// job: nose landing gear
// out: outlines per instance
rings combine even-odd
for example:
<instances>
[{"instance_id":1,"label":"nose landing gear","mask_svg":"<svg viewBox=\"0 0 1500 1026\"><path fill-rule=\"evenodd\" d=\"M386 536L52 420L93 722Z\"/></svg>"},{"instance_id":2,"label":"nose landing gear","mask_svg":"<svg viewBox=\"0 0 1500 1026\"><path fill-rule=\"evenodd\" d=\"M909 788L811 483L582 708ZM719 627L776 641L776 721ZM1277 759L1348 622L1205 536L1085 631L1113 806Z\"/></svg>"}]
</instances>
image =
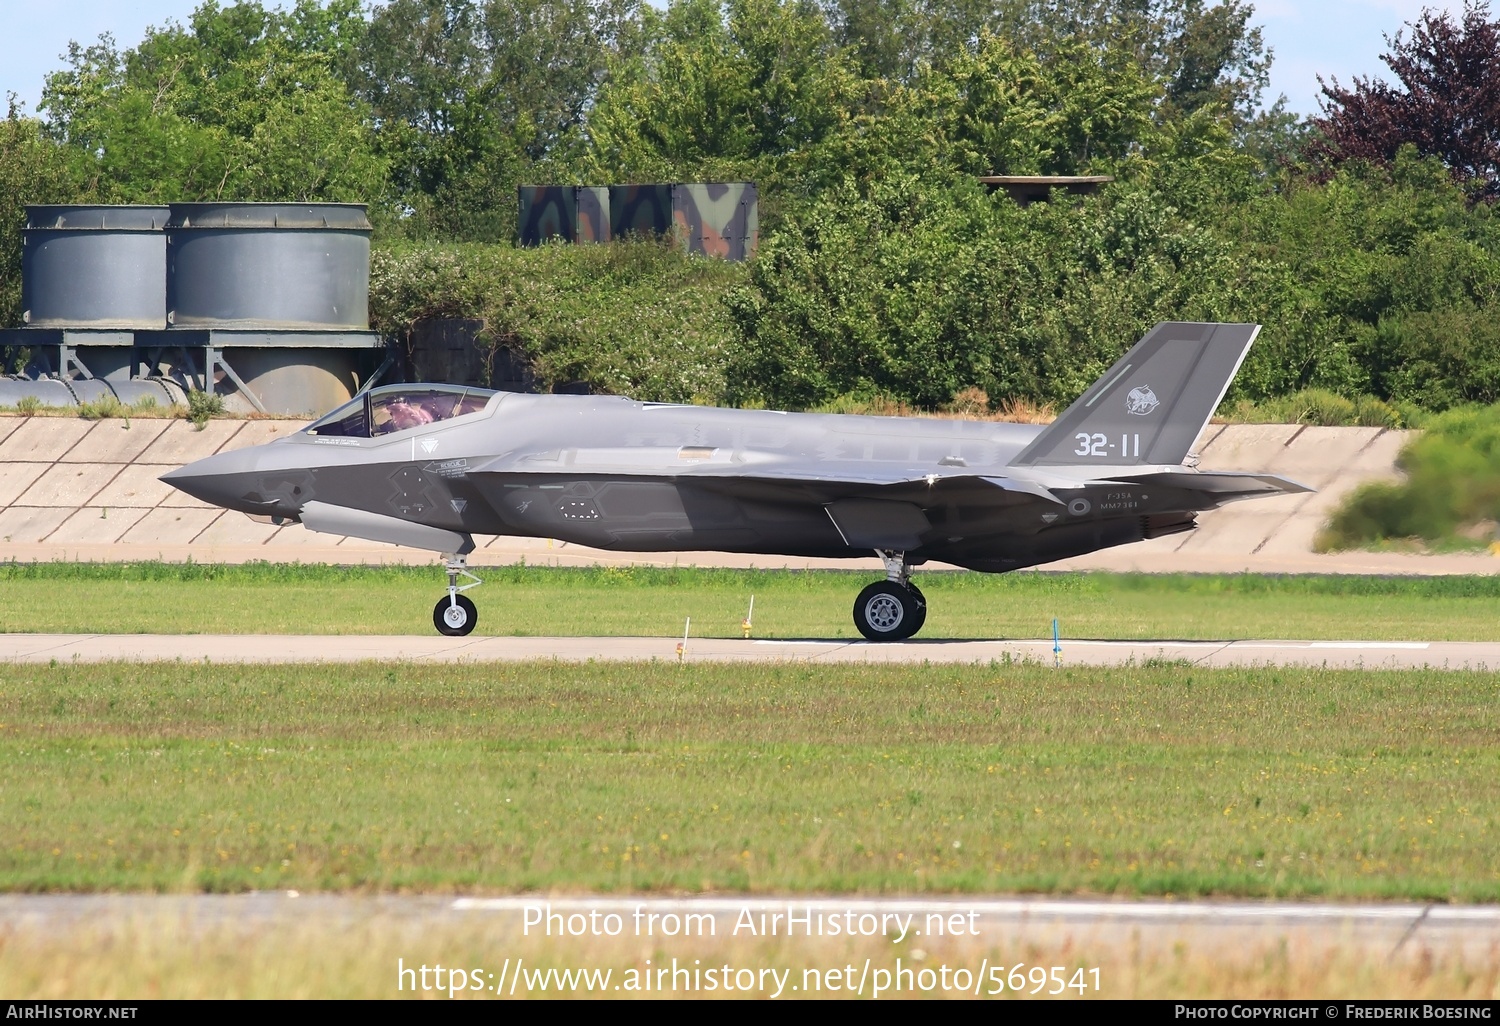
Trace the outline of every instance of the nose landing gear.
<instances>
[{"instance_id":1,"label":"nose landing gear","mask_svg":"<svg viewBox=\"0 0 1500 1026\"><path fill-rule=\"evenodd\" d=\"M865 638L871 641L898 641L914 636L925 623L927 608L925 598L919 589L910 583L911 565L905 561L905 553L885 550L874 550L886 565L887 579L869 585L861 591L854 604L853 617L856 627Z\"/></svg>"},{"instance_id":2,"label":"nose landing gear","mask_svg":"<svg viewBox=\"0 0 1500 1026\"><path fill-rule=\"evenodd\" d=\"M448 595L436 604L433 616L434 624L439 633L449 636L465 636L471 633L477 624L477 610L473 602L461 593L482 584L482 580L468 570L465 555L445 554L445 568L449 579ZM458 585L459 576L470 578L471 583Z\"/></svg>"}]
</instances>

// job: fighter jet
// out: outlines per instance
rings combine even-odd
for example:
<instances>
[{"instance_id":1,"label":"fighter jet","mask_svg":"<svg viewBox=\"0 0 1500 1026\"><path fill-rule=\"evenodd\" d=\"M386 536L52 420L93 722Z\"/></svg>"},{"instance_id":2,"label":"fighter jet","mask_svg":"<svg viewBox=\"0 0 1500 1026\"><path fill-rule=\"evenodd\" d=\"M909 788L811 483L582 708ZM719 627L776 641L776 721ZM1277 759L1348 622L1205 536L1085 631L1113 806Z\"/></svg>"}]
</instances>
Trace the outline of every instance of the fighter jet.
<instances>
[{"instance_id":1,"label":"fighter jet","mask_svg":"<svg viewBox=\"0 0 1500 1026\"><path fill-rule=\"evenodd\" d=\"M1239 499L1308 491L1300 484L1269 474L1198 472L1190 448L1224 395L1260 328L1250 324L1164 323L1157 325L1049 426L937 419L791 413L637 401L619 396L534 395L439 384L401 384L372 389L293 435L256 447L219 454L163 475L162 480L204 501L278 523L443 553L449 588L434 610L434 625L444 635L465 636L477 626L477 609L464 592L482 583L466 565L477 534L551 538L618 552L705 551L806 557L879 557L886 575L860 591L852 609L855 626L870 641L905 640L922 628L928 608L911 570L931 560L983 572L1003 572L1194 529L1196 514Z\"/></svg>"}]
</instances>

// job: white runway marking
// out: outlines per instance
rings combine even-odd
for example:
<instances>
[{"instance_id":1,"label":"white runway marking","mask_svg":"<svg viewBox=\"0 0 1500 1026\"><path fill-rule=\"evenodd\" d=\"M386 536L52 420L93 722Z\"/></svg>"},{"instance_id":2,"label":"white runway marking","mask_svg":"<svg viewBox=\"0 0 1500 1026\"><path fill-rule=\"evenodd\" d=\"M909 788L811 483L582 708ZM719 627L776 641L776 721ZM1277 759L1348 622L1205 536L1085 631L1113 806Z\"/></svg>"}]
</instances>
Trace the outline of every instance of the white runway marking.
<instances>
[{"instance_id":1,"label":"white runway marking","mask_svg":"<svg viewBox=\"0 0 1500 1026\"><path fill-rule=\"evenodd\" d=\"M629 914L638 909L656 913L736 915L747 909L752 913L784 911L789 907L816 912L892 913L917 915L971 912L1000 921L1056 919L1074 921L1106 920L1187 923L1260 923L1272 921L1321 921L1413 924L1424 917L1500 928L1500 907L1468 906L1301 904L1282 902L1153 901L1113 901L1050 899L943 898L934 900L818 897L725 897L699 898L617 897L552 897L543 895L453 899L451 909L462 912L520 913L544 905L562 913L597 911Z\"/></svg>"},{"instance_id":2,"label":"white runway marking","mask_svg":"<svg viewBox=\"0 0 1500 1026\"><path fill-rule=\"evenodd\" d=\"M435 929L492 915L501 927L522 933L526 911L542 908L564 915L595 912L633 918L634 914L710 915L719 923L712 935L733 940L733 923L743 915L793 911L799 916L911 916L917 937L927 927L927 916L975 915L974 943L1056 940L1070 936L1083 945L1144 942L1165 949L1188 938L1231 946L1271 943L1293 938L1376 951L1383 958L1397 948L1459 947L1491 960L1500 949L1500 906L1397 904L1355 904L1153 899L1108 900L978 895L927 899L816 895L672 897L617 895L525 895L448 898L420 895L349 895L276 891L226 895L86 894L0 895L0 929L38 929L53 933L74 925L94 930L157 920L171 923L174 931L287 928L304 923L322 923L341 929L366 919Z\"/></svg>"}]
</instances>

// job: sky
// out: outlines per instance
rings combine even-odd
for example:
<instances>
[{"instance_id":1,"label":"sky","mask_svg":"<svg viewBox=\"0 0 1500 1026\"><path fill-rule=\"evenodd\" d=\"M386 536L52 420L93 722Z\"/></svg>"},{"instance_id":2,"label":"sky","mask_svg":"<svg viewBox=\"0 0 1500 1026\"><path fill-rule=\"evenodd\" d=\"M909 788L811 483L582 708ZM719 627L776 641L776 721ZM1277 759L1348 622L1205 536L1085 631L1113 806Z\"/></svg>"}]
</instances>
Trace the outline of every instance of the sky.
<instances>
[{"instance_id":1,"label":"sky","mask_svg":"<svg viewBox=\"0 0 1500 1026\"><path fill-rule=\"evenodd\" d=\"M1284 94L1292 111L1304 115L1318 113L1318 75L1349 85L1355 76L1391 77L1378 56L1386 50L1385 35L1393 35L1427 7L1462 12L1461 0L1312 0L1258 0L1253 23L1262 26L1265 41L1275 55L1266 101ZM16 93L27 113L35 113L46 74L63 66L61 58L71 39L87 44L108 31L124 49L139 43L149 25L161 26L170 20L184 22L201 0L0 0L0 94Z\"/></svg>"}]
</instances>

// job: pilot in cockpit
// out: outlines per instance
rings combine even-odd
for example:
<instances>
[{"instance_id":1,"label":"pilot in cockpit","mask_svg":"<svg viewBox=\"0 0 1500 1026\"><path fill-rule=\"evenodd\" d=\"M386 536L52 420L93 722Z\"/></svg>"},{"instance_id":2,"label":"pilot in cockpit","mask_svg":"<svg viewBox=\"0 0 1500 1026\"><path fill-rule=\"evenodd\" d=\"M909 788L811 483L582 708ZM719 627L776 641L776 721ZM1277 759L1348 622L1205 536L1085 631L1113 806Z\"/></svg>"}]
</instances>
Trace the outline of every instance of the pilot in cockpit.
<instances>
[{"instance_id":1,"label":"pilot in cockpit","mask_svg":"<svg viewBox=\"0 0 1500 1026\"><path fill-rule=\"evenodd\" d=\"M434 422L433 414L421 405L412 403L404 396L398 396L385 406L390 416L388 431L399 431Z\"/></svg>"}]
</instances>

